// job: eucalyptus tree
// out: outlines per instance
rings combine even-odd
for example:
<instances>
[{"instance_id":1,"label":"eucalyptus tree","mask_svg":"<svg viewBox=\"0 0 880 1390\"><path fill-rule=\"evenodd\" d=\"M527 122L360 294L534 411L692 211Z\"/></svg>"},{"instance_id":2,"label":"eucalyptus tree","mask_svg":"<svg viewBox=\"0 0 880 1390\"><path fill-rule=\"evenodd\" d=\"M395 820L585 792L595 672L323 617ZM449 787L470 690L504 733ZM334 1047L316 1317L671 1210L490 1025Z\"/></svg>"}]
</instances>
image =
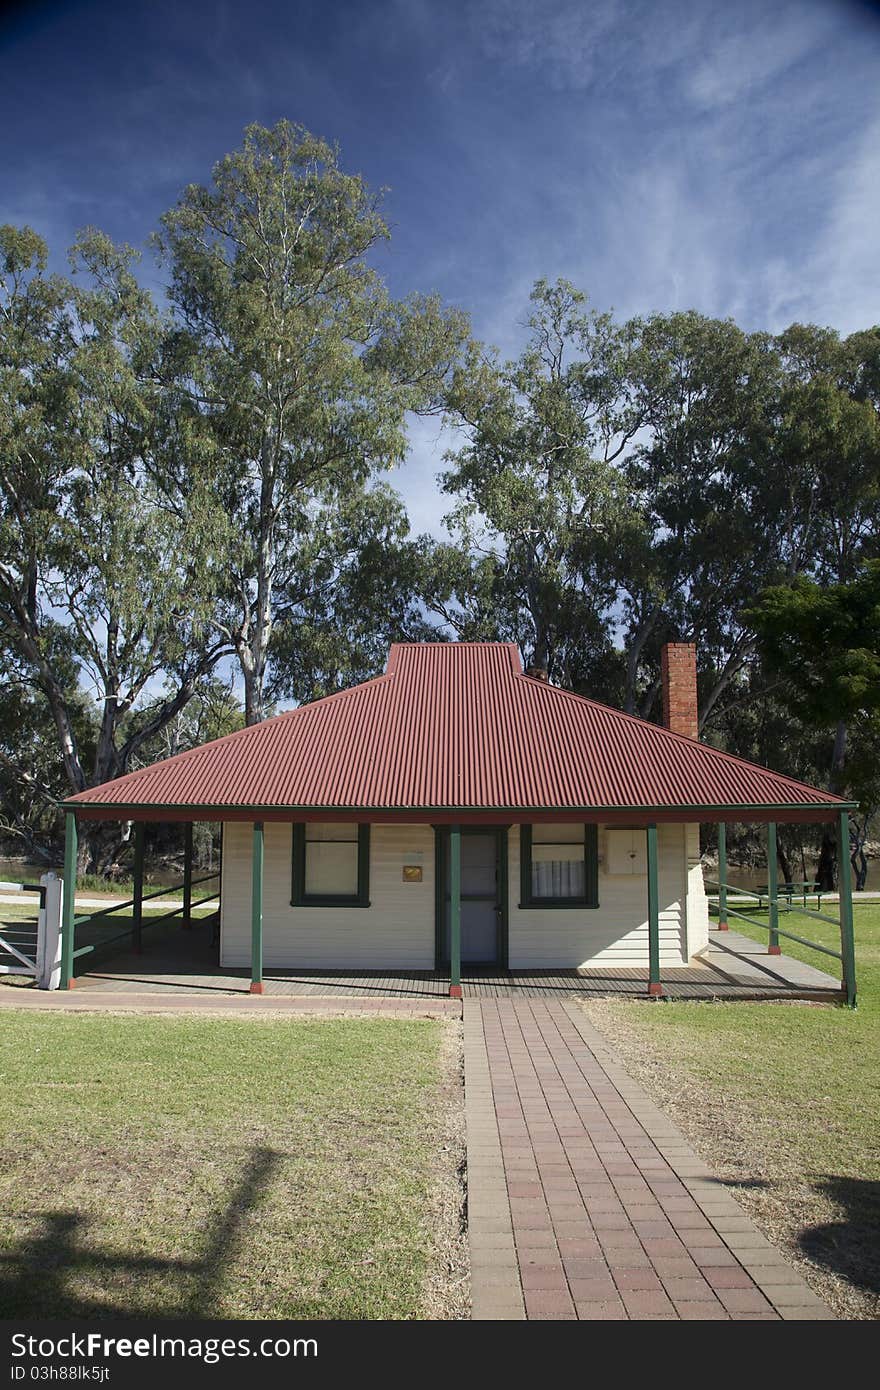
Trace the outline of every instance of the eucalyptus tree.
<instances>
[{"instance_id":1,"label":"eucalyptus tree","mask_svg":"<svg viewBox=\"0 0 880 1390\"><path fill-rule=\"evenodd\" d=\"M812 650L801 653L806 670L816 657L816 643L827 650L831 661L848 629L845 610L850 603L859 614L859 596L864 589L863 566L880 554L880 327L842 337L832 329L796 324L780 335L779 344L789 379L784 461L789 471L808 478L811 500L808 522L809 543L802 570L817 586L811 594ZM830 759L828 782L832 791L842 793L874 778L868 770L877 742L873 719L850 705L831 671L823 684L837 702L837 712L826 706ZM823 836L818 870L823 883L831 884L836 869L836 841L829 829ZM806 590L795 589L790 598L793 632L802 628ZM767 646L767 614L785 610L780 594L770 594L764 614L765 650L774 661L773 649ZM810 727L817 727L814 710Z\"/></svg>"},{"instance_id":2,"label":"eucalyptus tree","mask_svg":"<svg viewBox=\"0 0 880 1390\"><path fill-rule=\"evenodd\" d=\"M242 147L216 164L211 187L191 185L163 218L157 244L170 274L168 294L180 330L169 357L198 410L210 441L217 538L223 540L225 581L215 622L219 635L230 643L242 672L247 723L263 718L279 592L307 578L315 510L332 533L339 504L358 491L375 471L392 466L406 456L406 412L440 410L445 384L468 336L464 315L443 309L436 298L414 296L402 303L391 301L369 255L388 235L377 196L360 177L342 172L337 149L284 120L272 129L249 126Z\"/></svg>"},{"instance_id":3,"label":"eucalyptus tree","mask_svg":"<svg viewBox=\"0 0 880 1390\"><path fill-rule=\"evenodd\" d=\"M54 725L67 787L72 793L125 772L142 747L184 707L223 649L208 625L211 589L203 513L168 492L162 458L176 438L166 427L152 366L163 329L154 305L133 275L134 254L95 232L83 237L73 252L76 283L46 274L46 247L31 231L4 228L0 234L4 274L0 295L0 352L2 403L2 496L0 516L0 635L22 675L44 699ZM83 844L94 868L115 849L97 830ZM93 714L88 745L83 748L78 727L83 702Z\"/></svg>"},{"instance_id":4,"label":"eucalyptus tree","mask_svg":"<svg viewBox=\"0 0 880 1390\"><path fill-rule=\"evenodd\" d=\"M449 415L466 433L466 444L448 456L450 467L441 478L443 490L459 499L447 520L456 544L437 553L434 608L464 636L495 636L517 642L529 661L566 684L579 685L611 656L611 616L616 596L611 556L626 525L626 500L616 465L640 428L628 382L628 365L636 337L635 326L617 327L609 316L585 309L585 296L563 279L552 285L542 279L532 290L528 345L518 360L501 365L489 355L476 370L458 374L448 399ZM444 601L444 593L457 595L457 607Z\"/></svg>"},{"instance_id":5,"label":"eucalyptus tree","mask_svg":"<svg viewBox=\"0 0 880 1390\"><path fill-rule=\"evenodd\" d=\"M712 320L693 311L651 316L643 324L637 353L632 358L634 388L644 430L621 466L634 516L618 573L624 616L623 638L627 656L625 708L648 715L657 694L660 644L670 637L697 642L700 662L700 727L704 729L720 696L745 668L754 650L754 637L741 613L763 578L766 583L799 566L804 529L792 525L792 512L800 513L800 497L783 496L790 483L779 484L772 456L783 376L774 341L766 334L747 334L730 321Z\"/></svg>"},{"instance_id":6,"label":"eucalyptus tree","mask_svg":"<svg viewBox=\"0 0 880 1390\"><path fill-rule=\"evenodd\" d=\"M427 587L425 576L433 549L429 538L410 539L407 513L396 491L379 481L334 501L330 507L315 505L296 549L296 567L279 581L271 650L272 671L268 686L269 699L311 700L382 674L390 642L437 640L436 626L429 622L421 601Z\"/></svg>"}]
</instances>

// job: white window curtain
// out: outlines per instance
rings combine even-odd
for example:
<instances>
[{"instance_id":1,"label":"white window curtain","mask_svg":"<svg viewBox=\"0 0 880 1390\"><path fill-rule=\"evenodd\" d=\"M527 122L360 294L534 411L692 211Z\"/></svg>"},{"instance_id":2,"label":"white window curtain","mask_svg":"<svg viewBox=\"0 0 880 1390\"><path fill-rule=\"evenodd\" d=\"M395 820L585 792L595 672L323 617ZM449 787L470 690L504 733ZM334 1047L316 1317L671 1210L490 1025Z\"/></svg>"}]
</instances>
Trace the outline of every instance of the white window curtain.
<instances>
[{"instance_id":1,"label":"white window curtain","mask_svg":"<svg viewBox=\"0 0 880 1390\"><path fill-rule=\"evenodd\" d=\"M585 869L582 852L580 859L543 859L532 863L532 895L536 898L549 898L560 899L585 897Z\"/></svg>"}]
</instances>

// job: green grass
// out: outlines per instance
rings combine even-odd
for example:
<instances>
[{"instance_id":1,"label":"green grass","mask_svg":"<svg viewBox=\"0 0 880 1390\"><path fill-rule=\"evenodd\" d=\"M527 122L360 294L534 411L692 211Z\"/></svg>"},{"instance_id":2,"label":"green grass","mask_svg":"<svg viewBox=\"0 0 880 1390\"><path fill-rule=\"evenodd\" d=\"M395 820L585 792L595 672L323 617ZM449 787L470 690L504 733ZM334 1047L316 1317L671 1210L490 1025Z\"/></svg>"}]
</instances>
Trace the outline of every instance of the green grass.
<instances>
[{"instance_id":1,"label":"green grass","mask_svg":"<svg viewBox=\"0 0 880 1390\"><path fill-rule=\"evenodd\" d=\"M76 891L88 894L99 894L122 898L132 897L134 888L133 879L129 877L114 879L110 879L104 875L85 873L77 876ZM26 872L17 870L0 873L2 881L10 883L39 883L40 870L32 869ZM182 891L183 875L182 869L179 876L166 890L169 896L179 895ZM144 877L144 888L147 892L164 885L156 884L148 871ZM193 878L199 879L207 876L211 870L193 867Z\"/></svg>"},{"instance_id":2,"label":"green grass","mask_svg":"<svg viewBox=\"0 0 880 1390\"><path fill-rule=\"evenodd\" d=\"M430 1316L449 1256L437 1214L439 1188L452 1211L454 1153L440 1164L447 1064L444 1060L444 1024L428 1020L293 1020L42 1014L6 1010L0 1016L0 1210L0 1305L7 1316L110 1316L399 1319Z\"/></svg>"}]
</instances>

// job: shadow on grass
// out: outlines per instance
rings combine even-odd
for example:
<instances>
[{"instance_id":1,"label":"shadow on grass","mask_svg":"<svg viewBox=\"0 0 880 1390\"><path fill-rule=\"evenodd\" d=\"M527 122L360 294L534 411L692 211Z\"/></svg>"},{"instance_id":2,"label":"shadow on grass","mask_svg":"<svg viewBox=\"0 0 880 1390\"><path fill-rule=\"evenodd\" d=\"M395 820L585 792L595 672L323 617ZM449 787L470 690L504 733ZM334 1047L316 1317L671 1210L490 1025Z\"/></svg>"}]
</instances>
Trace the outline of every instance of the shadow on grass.
<instances>
[{"instance_id":1,"label":"shadow on grass","mask_svg":"<svg viewBox=\"0 0 880 1390\"><path fill-rule=\"evenodd\" d=\"M221 1302L228 1275L247 1238L243 1227L249 1213L259 1204L282 1157L268 1148L255 1148L226 1204L211 1219L203 1255L193 1261L156 1258L86 1245L85 1239L90 1219L79 1212L61 1211L41 1213L42 1230L13 1250L0 1253L0 1306L5 1316L88 1318L93 1317L222 1317ZM160 1276L161 1285L152 1298L137 1292L141 1277ZM78 1293L70 1284L74 1274L97 1288L93 1296Z\"/></svg>"},{"instance_id":2,"label":"shadow on grass","mask_svg":"<svg viewBox=\"0 0 880 1390\"><path fill-rule=\"evenodd\" d=\"M807 1228L801 1233L800 1244L805 1254L814 1261L857 1286L880 1294L880 1182L870 1180L828 1175L816 1188L841 1209L841 1219L837 1222Z\"/></svg>"}]
</instances>

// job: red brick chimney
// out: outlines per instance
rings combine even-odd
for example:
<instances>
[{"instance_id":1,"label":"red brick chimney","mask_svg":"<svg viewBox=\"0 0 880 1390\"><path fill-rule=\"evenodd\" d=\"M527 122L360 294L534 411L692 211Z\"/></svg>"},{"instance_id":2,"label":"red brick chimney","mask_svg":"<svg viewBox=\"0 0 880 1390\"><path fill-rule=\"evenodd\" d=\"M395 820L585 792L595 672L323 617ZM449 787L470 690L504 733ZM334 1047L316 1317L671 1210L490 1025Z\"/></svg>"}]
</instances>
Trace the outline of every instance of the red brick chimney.
<instances>
[{"instance_id":1,"label":"red brick chimney","mask_svg":"<svg viewBox=\"0 0 880 1390\"><path fill-rule=\"evenodd\" d=\"M696 646L692 643L668 643L663 646L661 655L663 725L674 732L694 738L698 738L698 717L696 655Z\"/></svg>"}]
</instances>

